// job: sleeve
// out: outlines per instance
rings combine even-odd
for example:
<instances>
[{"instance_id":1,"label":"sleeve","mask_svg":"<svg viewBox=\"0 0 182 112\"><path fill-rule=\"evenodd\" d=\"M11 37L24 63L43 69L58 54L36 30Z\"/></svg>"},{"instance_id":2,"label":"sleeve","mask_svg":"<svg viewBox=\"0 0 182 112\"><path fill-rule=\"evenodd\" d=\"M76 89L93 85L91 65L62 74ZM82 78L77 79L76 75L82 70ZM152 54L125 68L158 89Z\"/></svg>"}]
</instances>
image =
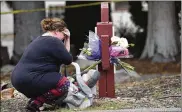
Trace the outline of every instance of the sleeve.
<instances>
[{"instance_id":1,"label":"sleeve","mask_svg":"<svg viewBox=\"0 0 182 112\"><path fill-rule=\"evenodd\" d=\"M50 43L53 45L49 46L51 48L48 48L52 51L50 51L52 56L62 63L66 65L68 65L72 63L72 56L66 49L62 41L56 38L52 39L53 41Z\"/></svg>"}]
</instances>

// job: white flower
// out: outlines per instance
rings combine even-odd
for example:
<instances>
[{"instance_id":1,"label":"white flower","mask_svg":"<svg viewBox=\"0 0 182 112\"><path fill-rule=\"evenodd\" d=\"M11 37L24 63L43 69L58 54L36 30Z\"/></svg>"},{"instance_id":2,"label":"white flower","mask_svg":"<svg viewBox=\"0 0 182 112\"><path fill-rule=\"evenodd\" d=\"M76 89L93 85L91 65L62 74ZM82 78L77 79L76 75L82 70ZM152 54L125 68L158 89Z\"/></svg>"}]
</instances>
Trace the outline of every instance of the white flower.
<instances>
[{"instance_id":1,"label":"white flower","mask_svg":"<svg viewBox=\"0 0 182 112\"><path fill-rule=\"evenodd\" d=\"M111 43L114 43L117 42L115 43L119 42L120 38L121 37L114 36L112 37L111 38Z\"/></svg>"},{"instance_id":2,"label":"white flower","mask_svg":"<svg viewBox=\"0 0 182 112\"><path fill-rule=\"evenodd\" d=\"M127 48L128 46L128 42L126 38L120 38L119 43L118 41L119 46L124 47L122 48Z\"/></svg>"},{"instance_id":3,"label":"white flower","mask_svg":"<svg viewBox=\"0 0 182 112\"><path fill-rule=\"evenodd\" d=\"M86 50L90 51L93 49L89 48Z\"/></svg>"},{"instance_id":4,"label":"white flower","mask_svg":"<svg viewBox=\"0 0 182 112\"><path fill-rule=\"evenodd\" d=\"M121 46L123 48L127 48L128 47L128 43L127 39L122 37L122 38L116 36L112 36L114 37L111 37L111 43L117 43L114 45L118 46Z\"/></svg>"}]
</instances>

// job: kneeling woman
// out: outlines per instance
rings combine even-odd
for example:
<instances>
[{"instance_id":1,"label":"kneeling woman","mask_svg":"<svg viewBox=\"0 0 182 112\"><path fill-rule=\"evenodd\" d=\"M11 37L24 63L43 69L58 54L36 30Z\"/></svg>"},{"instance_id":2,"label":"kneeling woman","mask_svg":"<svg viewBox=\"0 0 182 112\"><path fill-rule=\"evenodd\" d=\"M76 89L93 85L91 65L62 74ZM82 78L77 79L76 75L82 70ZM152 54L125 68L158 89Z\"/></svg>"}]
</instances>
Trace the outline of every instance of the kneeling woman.
<instances>
[{"instance_id":1,"label":"kneeling woman","mask_svg":"<svg viewBox=\"0 0 182 112\"><path fill-rule=\"evenodd\" d=\"M39 111L39 107L40 107L44 104L42 103L50 102L54 101L57 98L66 94L67 94L70 83L67 78L63 76L59 73L61 64L65 64L66 65L71 64L72 60L72 57L69 52L70 50L70 33L64 21L58 18L46 18L41 21L41 24L42 28L45 32L44 34L38 37L29 44L15 68L11 76L11 80L12 84L18 91L22 93L30 99L28 103L26 108L29 110L34 111ZM64 43L61 41L64 40Z\"/></svg>"}]
</instances>

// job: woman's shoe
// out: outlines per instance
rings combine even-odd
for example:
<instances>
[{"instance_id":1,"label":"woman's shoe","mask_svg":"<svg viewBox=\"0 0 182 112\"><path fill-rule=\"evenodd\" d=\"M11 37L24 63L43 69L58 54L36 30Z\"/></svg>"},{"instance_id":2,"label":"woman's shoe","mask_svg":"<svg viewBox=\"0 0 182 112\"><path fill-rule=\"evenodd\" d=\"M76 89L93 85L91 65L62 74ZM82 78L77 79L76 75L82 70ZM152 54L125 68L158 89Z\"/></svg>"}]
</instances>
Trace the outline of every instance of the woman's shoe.
<instances>
[{"instance_id":1,"label":"woman's shoe","mask_svg":"<svg viewBox=\"0 0 182 112\"><path fill-rule=\"evenodd\" d=\"M35 101L29 100L27 106L24 108L26 108L26 112L40 112L39 107L38 105L33 102Z\"/></svg>"}]
</instances>

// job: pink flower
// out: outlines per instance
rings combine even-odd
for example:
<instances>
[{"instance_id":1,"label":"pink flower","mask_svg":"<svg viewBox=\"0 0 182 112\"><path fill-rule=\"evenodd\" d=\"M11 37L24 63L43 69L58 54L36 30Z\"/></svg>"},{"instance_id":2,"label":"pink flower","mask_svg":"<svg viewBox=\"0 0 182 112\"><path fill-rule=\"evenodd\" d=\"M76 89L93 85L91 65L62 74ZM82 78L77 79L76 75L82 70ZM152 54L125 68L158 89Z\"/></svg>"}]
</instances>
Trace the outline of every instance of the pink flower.
<instances>
[{"instance_id":1,"label":"pink flower","mask_svg":"<svg viewBox=\"0 0 182 112\"><path fill-rule=\"evenodd\" d=\"M114 57L125 56L129 55L129 52L127 48L123 48L119 46L111 46L110 49L110 56Z\"/></svg>"}]
</instances>

